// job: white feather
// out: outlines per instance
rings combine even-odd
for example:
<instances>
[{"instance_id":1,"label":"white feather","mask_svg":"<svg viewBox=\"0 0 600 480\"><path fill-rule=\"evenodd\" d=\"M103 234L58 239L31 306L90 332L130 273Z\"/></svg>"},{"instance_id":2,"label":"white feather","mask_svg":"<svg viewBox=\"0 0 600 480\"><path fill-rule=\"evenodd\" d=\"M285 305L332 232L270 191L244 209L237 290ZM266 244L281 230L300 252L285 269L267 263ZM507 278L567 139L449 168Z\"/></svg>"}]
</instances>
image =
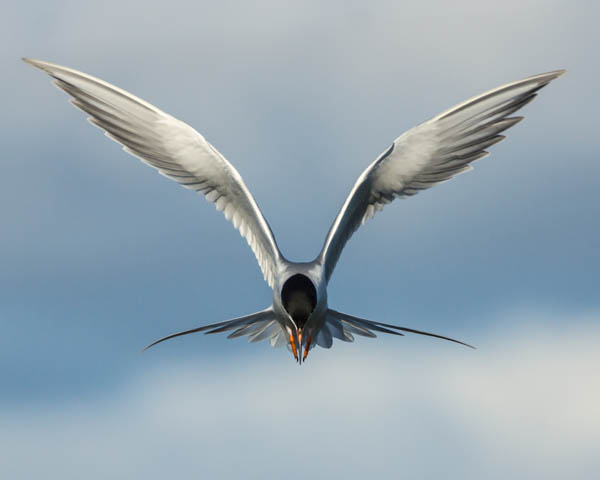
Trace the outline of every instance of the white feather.
<instances>
[{"instance_id":1,"label":"white feather","mask_svg":"<svg viewBox=\"0 0 600 480\"><path fill-rule=\"evenodd\" d=\"M270 228L238 172L204 137L188 125L163 112L154 106L113 85L78 71L43 61L24 59L30 64L44 71L54 78L55 85L73 97L70 103L90 115L89 119L92 124L104 130L108 137L123 145L125 151L140 158L143 162L155 168L163 175L187 188L205 194L207 200L216 203L216 209L224 211L226 218L233 218L233 224L247 240L257 258L264 277L271 287L281 256Z\"/></svg>"},{"instance_id":2,"label":"white feather","mask_svg":"<svg viewBox=\"0 0 600 480\"><path fill-rule=\"evenodd\" d=\"M535 97L535 92L565 72L560 70L531 77L496 88L464 102L413 128L397 138L389 148L362 173L351 191L329 231L318 261L324 266L327 283L346 243L359 226L397 197L414 195L419 191L440 183L471 169L470 163L489 154L485 149L505 138L499 133L518 123L523 117L508 117L513 113L524 106Z\"/></svg>"}]
</instances>

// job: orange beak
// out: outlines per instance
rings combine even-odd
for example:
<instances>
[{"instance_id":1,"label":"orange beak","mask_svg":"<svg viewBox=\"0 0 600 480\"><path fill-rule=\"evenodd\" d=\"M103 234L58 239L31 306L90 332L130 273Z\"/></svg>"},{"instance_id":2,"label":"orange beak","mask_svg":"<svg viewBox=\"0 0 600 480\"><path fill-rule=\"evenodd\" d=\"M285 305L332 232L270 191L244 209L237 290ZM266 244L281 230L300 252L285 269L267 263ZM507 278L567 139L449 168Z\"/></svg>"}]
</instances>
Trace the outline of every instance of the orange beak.
<instances>
[{"instance_id":1,"label":"orange beak","mask_svg":"<svg viewBox=\"0 0 600 480\"><path fill-rule=\"evenodd\" d=\"M296 345L294 337L292 333L290 333L289 338L290 343L292 350L294 358L298 361L298 349Z\"/></svg>"},{"instance_id":2,"label":"orange beak","mask_svg":"<svg viewBox=\"0 0 600 480\"><path fill-rule=\"evenodd\" d=\"M298 363L303 363L306 359L308 355L310 349L311 341L311 337L309 334L306 338L306 343L304 346L302 345L303 333L300 328L297 332L297 336L296 338L292 332L290 332L289 337L289 342L292 349L293 356Z\"/></svg>"},{"instance_id":3,"label":"orange beak","mask_svg":"<svg viewBox=\"0 0 600 480\"><path fill-rule=\"evenodd\" d=\"M306 359L308 355L310 348L311 342L311 338L310 333L307 337L306 342L306 344L304 348L304 352L302 360L304 362Z\"/></svg>"}]
</instances>

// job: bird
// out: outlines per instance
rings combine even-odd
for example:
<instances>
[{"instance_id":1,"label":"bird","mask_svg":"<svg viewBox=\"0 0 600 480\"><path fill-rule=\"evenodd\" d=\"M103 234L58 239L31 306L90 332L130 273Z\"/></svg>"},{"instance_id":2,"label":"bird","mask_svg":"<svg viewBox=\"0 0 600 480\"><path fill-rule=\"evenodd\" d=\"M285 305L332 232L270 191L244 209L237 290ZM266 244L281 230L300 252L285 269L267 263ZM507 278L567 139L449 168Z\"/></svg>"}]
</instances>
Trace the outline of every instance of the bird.
<instances>
[{"instance_id":1,"label":"bird","mask_svg":"<svg viewBox=\"0 0 600 480\"><path fill-rule=\"evenodd\" d=\"M55 85L70 96L70 103L89 115L88 121L105 132L106 136L120 144L125 151L186 188L201 194L226 217L246 240L254 254L266 282L273 291L273 304L255 313L170 334L151 343L144 350L170 339L198 332L209 334L229 332L228 338L247 337L250 343L268 339L272 347L287 346L297 363L302 364L314 346L330 349L334 339L352 343L354 336L375 337L376 332L401 336L410 333L434 337L473 348L470 344L443 335L361 318L328 308L327 287L346 243L358 228L396 198L409 197L472 169L471 163L488 155L487 149L505 138L502 133L524 118L512 115L533 100L539 90L567 71L557 70L532 76L494 88L448 109L402 134L362 172L329 229L321 251L313 261L296 263L285 258L280 251L271 228L237 170L195 129L125 90L82 72L45 61L23 58L25 62L47 73Z\"/></svg>"}]
</instances>

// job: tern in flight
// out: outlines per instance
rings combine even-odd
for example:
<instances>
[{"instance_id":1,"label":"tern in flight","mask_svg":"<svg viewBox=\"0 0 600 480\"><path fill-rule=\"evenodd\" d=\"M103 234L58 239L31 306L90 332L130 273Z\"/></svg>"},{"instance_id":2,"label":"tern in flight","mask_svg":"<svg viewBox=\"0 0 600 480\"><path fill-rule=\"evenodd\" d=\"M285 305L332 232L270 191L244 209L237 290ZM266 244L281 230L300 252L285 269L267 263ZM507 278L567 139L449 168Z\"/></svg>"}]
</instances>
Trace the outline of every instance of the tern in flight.
<instances>
[{"instance_id":1,"label":"tern in flight","mask_svg":"<svg viewBox=\"0 0 600 480\"><path fill-rule=\"evenodd\" d=\"M535 98L536 92L566 71L560 70L537 75L504 85L465 101L402 134L359 177L328 232L321 252L314 261L297 263L287 260L280 252L271 229L237 170L200 134L191 127L132 94L99 79L75 70L43 61L24 59L28 63L44 71L54 79L54 84L71 96L70 103L88 114L90 122L103 130L108 137L123 145L123 149L181 185L202 194L221 211L247 241L255 255L265 280L273 291L273 304L266 309L249 315L172 334L153 342L147 348L168 339L196 332L215 333L234 330L228 338L248 336L250 342L268 339L273 347L287 345L296 360L301 364L315 345L330 349L334 338L351 343L356 335L375 337L375 332L402 335L407 332L435 337L470 346L449 337L356 317L328 308L327 287L345 244L359 227L396 198L410 196L471 169L471 163L488 155L487 149L505 138L501 133L521 121L523 117L511 115Z\"/></svg>"}]
</instances>

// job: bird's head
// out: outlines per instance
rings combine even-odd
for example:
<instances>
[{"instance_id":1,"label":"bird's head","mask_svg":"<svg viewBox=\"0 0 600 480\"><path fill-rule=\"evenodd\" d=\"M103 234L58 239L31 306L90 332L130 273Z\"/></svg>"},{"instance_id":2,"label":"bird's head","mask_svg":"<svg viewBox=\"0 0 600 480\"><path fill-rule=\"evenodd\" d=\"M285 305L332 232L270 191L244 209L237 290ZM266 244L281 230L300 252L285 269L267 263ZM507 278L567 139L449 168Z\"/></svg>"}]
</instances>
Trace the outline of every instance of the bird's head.
<instances>
[{"instance_id":1,"label":"bird's head","mask_svg":"<svg viewBox=\"0 0 600 480\"><path fill-rule=\"evenodd\" d=\"M289 278L284 284L281 295L282 303L289 316L288 332L289 336L288 341L295 359L301 364L307 357L311 342L311 338L310 331L306 329L308 321L317 304L317 293L314 285L310 279L306 276L301 274L296 274Z\"/></svg>"}]
</instances>

